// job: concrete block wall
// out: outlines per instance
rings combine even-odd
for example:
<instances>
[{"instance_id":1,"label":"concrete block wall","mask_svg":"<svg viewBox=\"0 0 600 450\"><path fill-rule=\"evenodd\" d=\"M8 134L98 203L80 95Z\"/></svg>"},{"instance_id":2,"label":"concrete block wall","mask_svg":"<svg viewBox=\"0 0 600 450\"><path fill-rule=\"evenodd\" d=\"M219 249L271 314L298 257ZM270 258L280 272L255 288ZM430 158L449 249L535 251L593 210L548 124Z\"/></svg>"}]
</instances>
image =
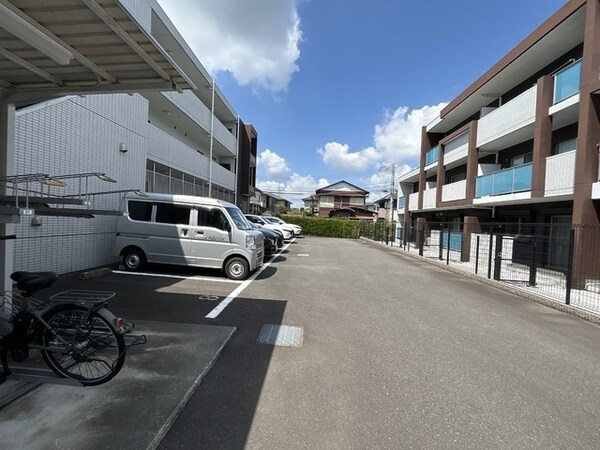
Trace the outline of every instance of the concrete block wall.
<instances>
[{"instance_id":1,"label":"concrete block wall","mask_svg":"<svg viewBox=\"0 0 600 450\"><path fill-rule=\"evenodd\" d=\"M88 180L87 192L144 188L147 151L148 105L146 99L138 95L116 94L104 95L74 96L44 103L17 111L15 138L15 174L44 173L53 176L89 172L102 172L117 180L116 184L103 182L94 177ZM63 273L104 265L117 261L112 252L116 222L116 216L100 216L90 219L42 216L42 226L32 226L30 218L24 217L21 224L16 226L14 270L52 270ZM118 209L123 193L91 197L95 209ZM79 194L79 181L66 179L67 186L63 188L51 188L50 192L55 195ZM126 145L127 152L118 151L122 143Z\"/></svg>"}]
</instances>

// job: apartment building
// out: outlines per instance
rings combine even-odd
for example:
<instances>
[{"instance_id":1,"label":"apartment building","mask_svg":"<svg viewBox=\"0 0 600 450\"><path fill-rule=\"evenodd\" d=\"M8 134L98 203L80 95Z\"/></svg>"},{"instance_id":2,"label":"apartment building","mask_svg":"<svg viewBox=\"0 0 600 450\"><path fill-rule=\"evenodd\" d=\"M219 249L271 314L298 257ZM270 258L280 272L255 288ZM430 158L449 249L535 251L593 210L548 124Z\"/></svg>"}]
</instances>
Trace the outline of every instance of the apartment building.
<instances>
[{"instance_id":1,"label":"apartment building","mask_svg":"<svg viewBox=\"0 0 600 450\"><path fill-rule=\"evenodd\" d=\"M405 227L422 228L438 221L452 224L467 236L488 222L590 225L597 226L600 222L599 146L600 139L600 4L597 0L570 0L546 21L445 107L437 118L422 129L420 166L399 178L399 215ZM587 254L588 267L577 269L581 278L599 278L600 257ZM574 252L581 256L590 251L584 236L574 242ZM553 248L554 265L564 265L567 249ZM559 245L560 239L550 239L550 245Z\"/></svg>"},{"instance_id":2,"label":"apartment building","mask_svg":"<svg viewBox=\"0 0 600 450\"><path fill-rule=\"evenodd\" d=\"M281 208L288 210L288 211L292 209L292 202L271 192L265 192L255 187L254 194L250 200L250 210L252 214L264 214L262 213L274 214Z\"/></svg>"},{"instance_id":3,"label":"apartment building","mask_svg":"<svg viewBox=\"0 0 600 450\"><path fill-rule=\"evenodd\" d=\"M115 262L112 252L116 220L122 197L127 191L140 191L209 196L244 205L248 203L255 181L257 133L252 126L243 122L156 1L114 0L98 7L94 3L88 8L59 0L47 6L31 0L8 1L10 14L3 18L0 34L0 46L9 50L0 59L0 195L0 236L12 236L12 240L0 239L0 287L9 288L8 274L13 270L52 270L63 273Z\"/></svg>"}]
</instances>

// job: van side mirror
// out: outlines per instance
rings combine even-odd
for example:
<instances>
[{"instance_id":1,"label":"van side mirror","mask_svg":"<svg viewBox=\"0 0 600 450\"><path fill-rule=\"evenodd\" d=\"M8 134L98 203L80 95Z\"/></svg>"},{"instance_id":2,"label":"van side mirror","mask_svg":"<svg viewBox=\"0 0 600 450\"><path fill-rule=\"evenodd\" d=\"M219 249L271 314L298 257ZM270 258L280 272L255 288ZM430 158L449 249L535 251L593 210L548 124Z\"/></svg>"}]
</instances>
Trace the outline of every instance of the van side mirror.
<instances>
[{"instance_id":1,"label":"van side mirror","mask_svg":"<svg viewBox=\"0 0 600 450\"><path fill-rule=\"evenodd\" d=\"M230 232L231 230L231 224L227 221L225 221L222 225L222 229L223 231Z\"/></svg>"}]
</instances>

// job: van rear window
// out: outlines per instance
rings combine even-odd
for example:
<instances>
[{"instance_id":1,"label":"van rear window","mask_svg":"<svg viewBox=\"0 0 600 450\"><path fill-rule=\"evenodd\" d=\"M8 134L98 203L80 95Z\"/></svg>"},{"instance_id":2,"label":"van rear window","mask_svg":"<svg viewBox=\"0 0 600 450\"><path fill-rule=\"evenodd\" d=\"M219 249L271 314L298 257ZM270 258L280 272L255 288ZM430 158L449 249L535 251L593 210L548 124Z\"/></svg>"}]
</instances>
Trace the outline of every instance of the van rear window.
<instances>
[{"instance_id":1,"label":"van rear window","mask_svg":"<svg viewBox=\"0 0 600 450\"><path fill-rule=\"evenodd\" d=\"M147 222L151 220L152 207L152 203L143 202L139 201L133 201L129 200L128 205L129 217L133 220L141 221L145 221Z\"/></svg>"}]
</instances>

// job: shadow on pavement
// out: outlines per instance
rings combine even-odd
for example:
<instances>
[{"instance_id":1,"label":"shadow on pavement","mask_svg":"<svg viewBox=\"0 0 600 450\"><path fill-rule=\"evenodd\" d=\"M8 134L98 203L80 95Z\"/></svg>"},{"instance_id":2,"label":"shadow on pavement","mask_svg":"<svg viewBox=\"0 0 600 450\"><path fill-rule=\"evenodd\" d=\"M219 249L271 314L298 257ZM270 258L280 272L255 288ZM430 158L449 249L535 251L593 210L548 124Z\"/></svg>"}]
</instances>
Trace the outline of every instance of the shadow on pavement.
<instances>
[{"instance_id":1,"label":"shadow on pavement","mask_svg":"<svg viewBox=\"0 0 600 450\"><path fill-rule=\"evenodd\" d=\"M274 349L272 345L259 344L257 340L265 324L281 325L286 305L286 301L248 298L239 298L234 301L234 308L228 308L214 323L238 327L237 331L221 354L220 358L209 373L196 393L190 400L174 425L159 446L160 449L190 448L207 449L243 449L249 434L267 372Z\"/></svg>"},{"instance_id":2,"label":"shadow on pavement","mask_svg":"<svg viewBox=\"0 0 600 450\"><path fill-rule=\"evenodd\" d=\"M52 287L39 292L39 298L46 298L60 291L71 289L107 290L117 292L109 302L109 309L118 316L139 324L136 330L148 334L148 343L129 350L123 371L109 383L94 388L58 387L47 385L11 403L3 412L18 419L3 426L10 427L10 442L16 445L20 442L35 447L44 439L43 434L26 432L30 422L21 420L32 405L46 416L68 421L76 417L90 417L85 429L89 434L67 433L63 427L49 422L44 425L58 430L56 440L74 448L107 448L106 435L114 442L126 443L124 448L146 449L152 439L156 445L165 436L161 448L243 448L251 426L274 347L256 342L264 324L280 325L286 308L286 301L236 297L217 319L205 319L206 314L240 284L208 281L204 280L143 277L112 273L88 280L79 280L79 272L60 276ZM67 403L61 404L59 415L49 413L56 407L60 394L68 397ZM271 277L278 269L269 265L260 276ZM102 433L97 434L94 424L101 424ZM78 436L86 441L85 445L78 441ZM174 427L166 434L176 417Z\"/></svg>"}]
</instances>

